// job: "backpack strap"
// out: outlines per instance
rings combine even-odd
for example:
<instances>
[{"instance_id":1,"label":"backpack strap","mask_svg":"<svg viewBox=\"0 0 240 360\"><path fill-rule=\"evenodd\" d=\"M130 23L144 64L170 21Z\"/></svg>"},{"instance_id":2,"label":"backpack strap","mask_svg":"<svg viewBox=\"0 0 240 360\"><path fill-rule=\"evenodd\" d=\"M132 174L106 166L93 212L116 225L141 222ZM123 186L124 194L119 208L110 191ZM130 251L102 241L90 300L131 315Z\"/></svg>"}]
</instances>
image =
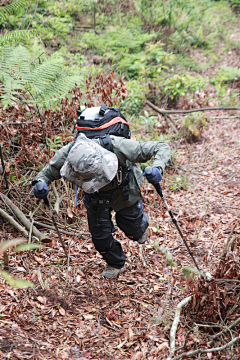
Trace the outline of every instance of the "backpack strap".
<instances>
[{"instance_id":1,"label":"backpack strap","mask_svg":"<svg viewBox=\"0 0 240 360\"><path fill-rule=\"evenodd\" d=\"M111 109L105 104L104 104L100 107L99 114L99 115L103 117L105 114L106 110Z\"/></svg>"},{"instance_id":2,"label":"backpack strap","mask_svg":"<svg viewBox=\"0 0 240 360\"><path fill-rule=\"evenodd\" d=\"M131 180L134 174L133 173L133 164L132 162L128 168L123 168L121 169L122 173L122 182L120 185L121 190L122 188L123 194L123 200L126 201L129 199L129 183Z\"/></svg>"},{"instance_id":3,"label":"backpack strap","mask_svg":"<svg viewBox=\"0 0 240 360\"><path fill-rule=\"evenodd\" d=\"M106 134L104 135L99 138L100 144L101 146L109 151L113 152L113 148L111 139L109 134Z\"/></svg>"}]
</instances>

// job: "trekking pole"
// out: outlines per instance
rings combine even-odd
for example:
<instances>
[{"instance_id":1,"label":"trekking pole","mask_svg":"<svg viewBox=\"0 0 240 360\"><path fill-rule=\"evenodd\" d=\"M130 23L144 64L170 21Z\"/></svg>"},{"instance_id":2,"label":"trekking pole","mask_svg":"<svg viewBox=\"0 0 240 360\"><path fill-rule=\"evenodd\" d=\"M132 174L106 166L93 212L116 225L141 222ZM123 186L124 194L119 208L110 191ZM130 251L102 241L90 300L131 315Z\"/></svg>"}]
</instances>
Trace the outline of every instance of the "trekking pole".
<instances>
[{"instance_id":1,"label":"trekking pole","mask_svg":"<svg viewBox=\"0 0 240 360\"><path fill-rule=\"evenodd\" d=\"M172 219L172 220L176 227L187 249L194 263L197 268L197 270L201 272L195 259L184 237L177 221L167 203L163 195L162 190L159 183L155 185L154 186L157 192L160 196L164 203L166 208L168 211ZM152 172L152 167L148 166L144 170L147 175L150 175Z\"/></svg>"},{"instance_id":2,"label":"trekking pole","mask_svg":"<svg viewBox=\"0 0 240 360\"><path fill-rule=\"evenodd\" d=\"M68 261L68 255L64 244L60 233L55 220L53 214L53 212L52 212L48 198L47 197L43 199L45 204L46 204L50 212L52 221L57 232L63 249L67 259Z\"/></svg>"}]
</instances>

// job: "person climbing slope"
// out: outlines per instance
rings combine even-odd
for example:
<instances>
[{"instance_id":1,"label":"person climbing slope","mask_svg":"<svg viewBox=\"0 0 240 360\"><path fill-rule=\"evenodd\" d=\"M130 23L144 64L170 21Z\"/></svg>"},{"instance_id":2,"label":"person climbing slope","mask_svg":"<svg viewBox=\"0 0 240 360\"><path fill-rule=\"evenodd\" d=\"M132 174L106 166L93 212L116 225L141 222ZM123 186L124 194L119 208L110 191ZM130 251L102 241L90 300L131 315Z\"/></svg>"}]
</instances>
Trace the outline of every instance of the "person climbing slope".
<instances>
[{"instance_id":1,"label":"person climbing slope","mask_svg":"<svg viewBox=\"0 0 240 360\"><path fill-rule=\"evenodd\" d=\"M93 132L95 128L86 127L85 134L76 126L79 131L75 140L59 149L50 161L37 175L33 183L34 195L38 198L46 198L48 193L48 185L53 181L62 178L82 188L84 195L83 201L87 211L88 224L95 249L101 254L107 265L101 275L106 278L116 277L120 273L124 271L126 258L121 245L113 236L115 229L110 216L113 209L116 213L116 224L125 234L128 238L143 245L147 240L148 234L149 219L143 208L143 201L140 188L145 176L148 181L153 185L160 182L166 166L170 165L170 149L168 144L160 141L136 141L115 132L115 136L109 131L103 135L90 139L88 135L89 131ZM102 107L88 108L79 114L87 120L87 124L92 123L101 111ZM153 169L150 175L143 173L137 163L145 163L153 157L154 159L152 165ZM118 116L119 122L126 124L125 118ZM106 108L105 104L105 111L115 111L115 108ZM100 126L96 129L107 129Z\"/></svg>"}]
</instances>

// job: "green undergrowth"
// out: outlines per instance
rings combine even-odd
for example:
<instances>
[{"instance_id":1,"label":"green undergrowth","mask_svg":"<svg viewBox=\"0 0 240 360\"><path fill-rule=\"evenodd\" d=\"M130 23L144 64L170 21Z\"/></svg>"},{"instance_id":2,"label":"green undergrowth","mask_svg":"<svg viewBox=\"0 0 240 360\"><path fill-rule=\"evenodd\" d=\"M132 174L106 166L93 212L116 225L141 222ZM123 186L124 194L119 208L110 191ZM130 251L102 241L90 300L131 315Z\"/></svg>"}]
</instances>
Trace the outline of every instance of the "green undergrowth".
<instances>
[{"instance_id":1,"label":"green undergrowth","mask_svg":"<svg viewBox=\"0 0 240 360\"><path fill-rule=\"evenodd\" d=\"M128 96L120 108L130 116L138 115L144 107L144 99L149 98L158 105L174 106L182 96L194 101L196 91L207 91L210 87L214 89L214 95L220 105L236 105L238 95L234 90L235 81L240 78L239 68L233 67L222 67L221 56L238 46L229 37L230 32L236 30L238 15L234 10L239 6L238 2L199 0L154 0L150 2L145 0L126 1L106 0L99 2L92 0L88 2L81 0L40 1L20 0L20 6L13 5L6 17L6 8L0 10L1 29L7 38L7 45L15 47L20 37L12 31L21 31L22 41L32 60L38 57L37 63L30 66L31 71L46 62L63 62L72 76L85 80L89 75L112 70L123 77L128 89ZM204 75L212 65L215 69L214 76ZM39 36L30 35L24 36L26 30L37 31ZM196 51L203 53L201 61L194 55ZM39 98L39 90L34 89L35 95ZM207 94L204 101L213 100ZM150 86L156 89L150 95ZM20 72L18 78L13 80L19 84ZM0 46L0 52L4 48Z\"/></svg>"}]
</instances>

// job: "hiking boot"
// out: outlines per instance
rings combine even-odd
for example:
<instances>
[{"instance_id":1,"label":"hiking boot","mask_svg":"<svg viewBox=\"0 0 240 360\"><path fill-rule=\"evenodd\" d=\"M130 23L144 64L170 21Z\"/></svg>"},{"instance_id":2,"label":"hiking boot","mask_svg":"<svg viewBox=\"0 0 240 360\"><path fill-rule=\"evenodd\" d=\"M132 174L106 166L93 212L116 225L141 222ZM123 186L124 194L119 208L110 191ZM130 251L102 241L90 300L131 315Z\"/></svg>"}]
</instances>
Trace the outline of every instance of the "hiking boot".
<instances>
[{"instance_id":1,"label":"hiking boot","mask_svg":"<svg viewBox=\"0 0 240 360\"><path fill-rule=\"evenodd\" d=\"M121 268L120 269L112 267L112 266L107 265L103 272L102 271L101 275L106 278L110 278L117 277L119 273L121 273L125 270L125 266L124 266Z\"/></svg>"},{"instance_id":2,"label":"hiking boot","mask_svg":"<svg viewBox=\"0 0 240 360\"><path fill-rule=\"evenodd\" d=\"M148 228L147 228L140 239L137 241L139 244L143 244L147 241L148 237Z\"/></svg>"}]
</instances>

